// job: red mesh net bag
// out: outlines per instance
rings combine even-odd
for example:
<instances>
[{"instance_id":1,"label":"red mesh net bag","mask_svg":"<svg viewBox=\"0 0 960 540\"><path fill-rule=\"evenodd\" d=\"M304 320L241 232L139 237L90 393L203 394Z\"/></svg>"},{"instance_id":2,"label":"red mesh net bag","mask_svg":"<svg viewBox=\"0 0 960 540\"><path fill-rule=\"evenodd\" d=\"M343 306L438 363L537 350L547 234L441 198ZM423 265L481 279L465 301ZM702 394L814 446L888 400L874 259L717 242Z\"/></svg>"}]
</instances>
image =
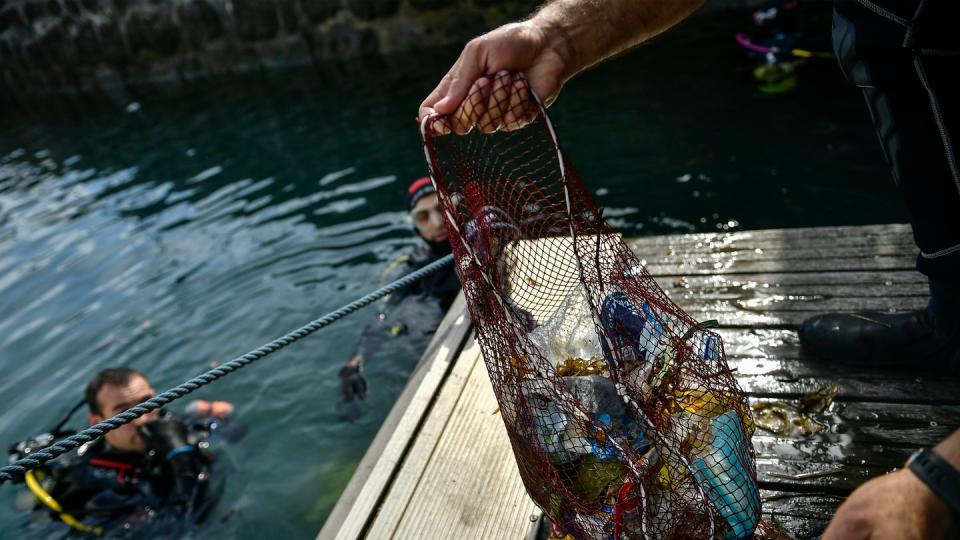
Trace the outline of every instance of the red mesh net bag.
<instances>
[{"instance_id":1,"label":"red mesh net bag","mask_svg":"<svg viewBox=\"0 0 960 540\"><path fill-rule=\"evenodd\" d=\"M421 128L427 160L434 181L472 320L523 482L533 500L562 532L577 538L742 538L752 536L761 516L751 437L754 427L745 398L726 363L720 336L702 327L667 297L620 236L609 226L559 146L548 116L520 76L501 73L467 97L468 121L458 125L454 118L425 118ZM463 134L474 121L479 127Z\"/></svg>"}]
</instances>

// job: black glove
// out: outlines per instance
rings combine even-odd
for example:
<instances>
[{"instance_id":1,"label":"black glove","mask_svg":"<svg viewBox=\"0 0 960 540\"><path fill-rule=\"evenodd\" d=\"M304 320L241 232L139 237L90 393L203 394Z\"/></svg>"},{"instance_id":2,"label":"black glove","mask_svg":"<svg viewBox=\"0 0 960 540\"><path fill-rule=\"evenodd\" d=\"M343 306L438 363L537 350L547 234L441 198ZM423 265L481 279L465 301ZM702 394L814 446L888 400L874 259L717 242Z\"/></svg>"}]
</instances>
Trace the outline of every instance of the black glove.
<instances>
[{"instance_id":1,"label":"black glove","mask_svg":"<svg viewBox=\"0 0 960 540\"><path fill-rule=\"evenodd\" d=\"M156 452L159 459L168 467L172 477L172 483L167 498L173 502L187 502L193 498L202 467L201 458L196 448L187 441L188 432L186 427L182 421L171 414L161 411L161 415L157 420L139 427L138 431L145 440L148 446Z\"/></svg>"},{"instance_id":2,"label":"black glove","mask_svg":"<svg viewBox=\"0 0 960 540\"><path fill-rule=\"evenodd\" d=\"M182 421L171 414L162 411L157 420L138 427L138 431L145 440L148 446L162 456L179 449L189 446L187 440L188 435L186 426Z\"/></svg>"},{"instance_id":3,"label":"black glove","mask_svg":"<svg viewBox=\"0 0 960 540\"><path fill-rule=\"evenodd\" d=\"M343 402L350 402L355 399L365 399L367 392L367 383L360 371L359 363L352 365L346 365L340 370L339 375Z\"/></svg>"}]
</instances>

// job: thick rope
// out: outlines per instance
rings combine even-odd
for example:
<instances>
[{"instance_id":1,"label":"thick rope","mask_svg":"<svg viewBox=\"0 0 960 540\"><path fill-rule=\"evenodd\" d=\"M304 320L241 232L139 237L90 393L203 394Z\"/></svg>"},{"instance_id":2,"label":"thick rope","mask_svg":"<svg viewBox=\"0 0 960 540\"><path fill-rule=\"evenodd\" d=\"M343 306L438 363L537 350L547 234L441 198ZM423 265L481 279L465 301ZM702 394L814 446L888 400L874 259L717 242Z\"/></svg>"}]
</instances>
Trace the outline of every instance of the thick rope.
<instances>
[{"instance_id":1,"label":"thick rope","mask_svg":"<svg viewBox=\"0 0 960 540\"><path fill-rule=\"evenodd\" d=\"M0 469L0 485L9 480L18 480L29 470L39 468L47 462L77 447L100 438L107 433L190 393L299 340L387 295L404 288L451 263L453 256L448 255L432 263L356 300L269 343L206 372L176 387L170 389L111 418L90 427Z\"/></svg>"}]
</instances>

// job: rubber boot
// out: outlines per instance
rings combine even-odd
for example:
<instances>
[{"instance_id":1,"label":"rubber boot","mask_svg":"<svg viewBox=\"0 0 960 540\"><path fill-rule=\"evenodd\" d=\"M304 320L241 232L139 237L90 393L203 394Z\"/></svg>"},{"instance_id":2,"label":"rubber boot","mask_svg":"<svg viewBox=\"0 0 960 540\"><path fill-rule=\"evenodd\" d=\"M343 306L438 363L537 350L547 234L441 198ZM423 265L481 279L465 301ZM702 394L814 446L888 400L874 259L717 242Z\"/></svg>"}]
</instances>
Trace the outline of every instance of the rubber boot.
<instances>
[{"instance_id":1,"label":"rubber boot","mask_svg":"<svg viewBox=\"0 0 960 540\"><path fill-rule=\"evenodd\" d=\"M930 300L927 309L897 314L870 312L819 315L804 321L799 332L801 346L807 354L827 362L860 367L887 369L907 368L944 373L960 373L960 283L930 278Z\"/></svg>"}]
</instances>

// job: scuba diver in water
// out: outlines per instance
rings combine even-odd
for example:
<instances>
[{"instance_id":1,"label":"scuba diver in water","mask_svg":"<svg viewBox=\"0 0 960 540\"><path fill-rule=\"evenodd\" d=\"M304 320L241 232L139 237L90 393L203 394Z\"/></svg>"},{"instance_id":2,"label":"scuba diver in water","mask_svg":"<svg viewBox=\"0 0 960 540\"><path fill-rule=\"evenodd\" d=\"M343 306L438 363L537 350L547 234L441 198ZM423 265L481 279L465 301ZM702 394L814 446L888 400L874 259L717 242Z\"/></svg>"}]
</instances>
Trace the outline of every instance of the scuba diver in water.
<instances>
[{"instance_id":1,"label":"scuba diver in water","mask_svg":"<svg viewBox=\"0 0 960 540\"><path fill-rule=\"evenodd\" d=\"M392 355L396 352L397 337L404 334L403 345L417 356L422 353L443 317L460 290L460 283L452 264L421 279L412 285L391 295L384 301L378 314L363 332L355 352L339 372L342 395L340 415L348 419L356 413L349 411L349 403L366 397L367 383L362 374L362 367L365 360L378 352L387 343L391 343ZM424 242L412 252L396 260L384 271L384 278L396 272L395 279L415 271L447 255L451 252L439 205L438 196L430 178L424 176L411 183L407 191L407 206L416 233Z\"/></svg>"},{"instance_id":2,"label":"scuba diver in water","mask_svg":"<svg viewBox=\"0 0 960 540\"><path fill-rule=\"evenodd\" d=\"M798 0L770 0L753 12L754 30L749 33L741 32L736 34L736 42L752 55L762 57L762 63L753 69L753 75L761 91L768 94L779 94L793 90L797 84L797 69L811 59L822 59L833 60L833 54L829 52L829 34L825 32L805 32L801 30L800 18L808 6ZM821 9L820 5L815 5L815 9Z\"/></svg>"},{"instance_id":3,"label":"scuba diver in water","mask_svg":"<svg viewBox=\"0 0 960 540\"><path fill-rule=\"evenodd\" d=\"M215 502L211 481L213 459L208 450L211 441L218 439L235 440L243 435L243 425L230 419L234 407L227 402L192 401L184 417L176 416L163 410L153 411L49 463L42 469L26 473L25 482L33 496L27 504L33 510L27 530L39 536L121 535L168 536L175 533L177 524L185 526L203 521ZM153 397L156 393L144 375L130 368L108 368L99 372L87 386L84 400L72 409L51 432L14 445L10 448L11 458L19 459L48 446L57 439L73 432L60 430L73 414L85 404L89 407L89 424L94 425Z\"/></svg>"}]
</instances>

